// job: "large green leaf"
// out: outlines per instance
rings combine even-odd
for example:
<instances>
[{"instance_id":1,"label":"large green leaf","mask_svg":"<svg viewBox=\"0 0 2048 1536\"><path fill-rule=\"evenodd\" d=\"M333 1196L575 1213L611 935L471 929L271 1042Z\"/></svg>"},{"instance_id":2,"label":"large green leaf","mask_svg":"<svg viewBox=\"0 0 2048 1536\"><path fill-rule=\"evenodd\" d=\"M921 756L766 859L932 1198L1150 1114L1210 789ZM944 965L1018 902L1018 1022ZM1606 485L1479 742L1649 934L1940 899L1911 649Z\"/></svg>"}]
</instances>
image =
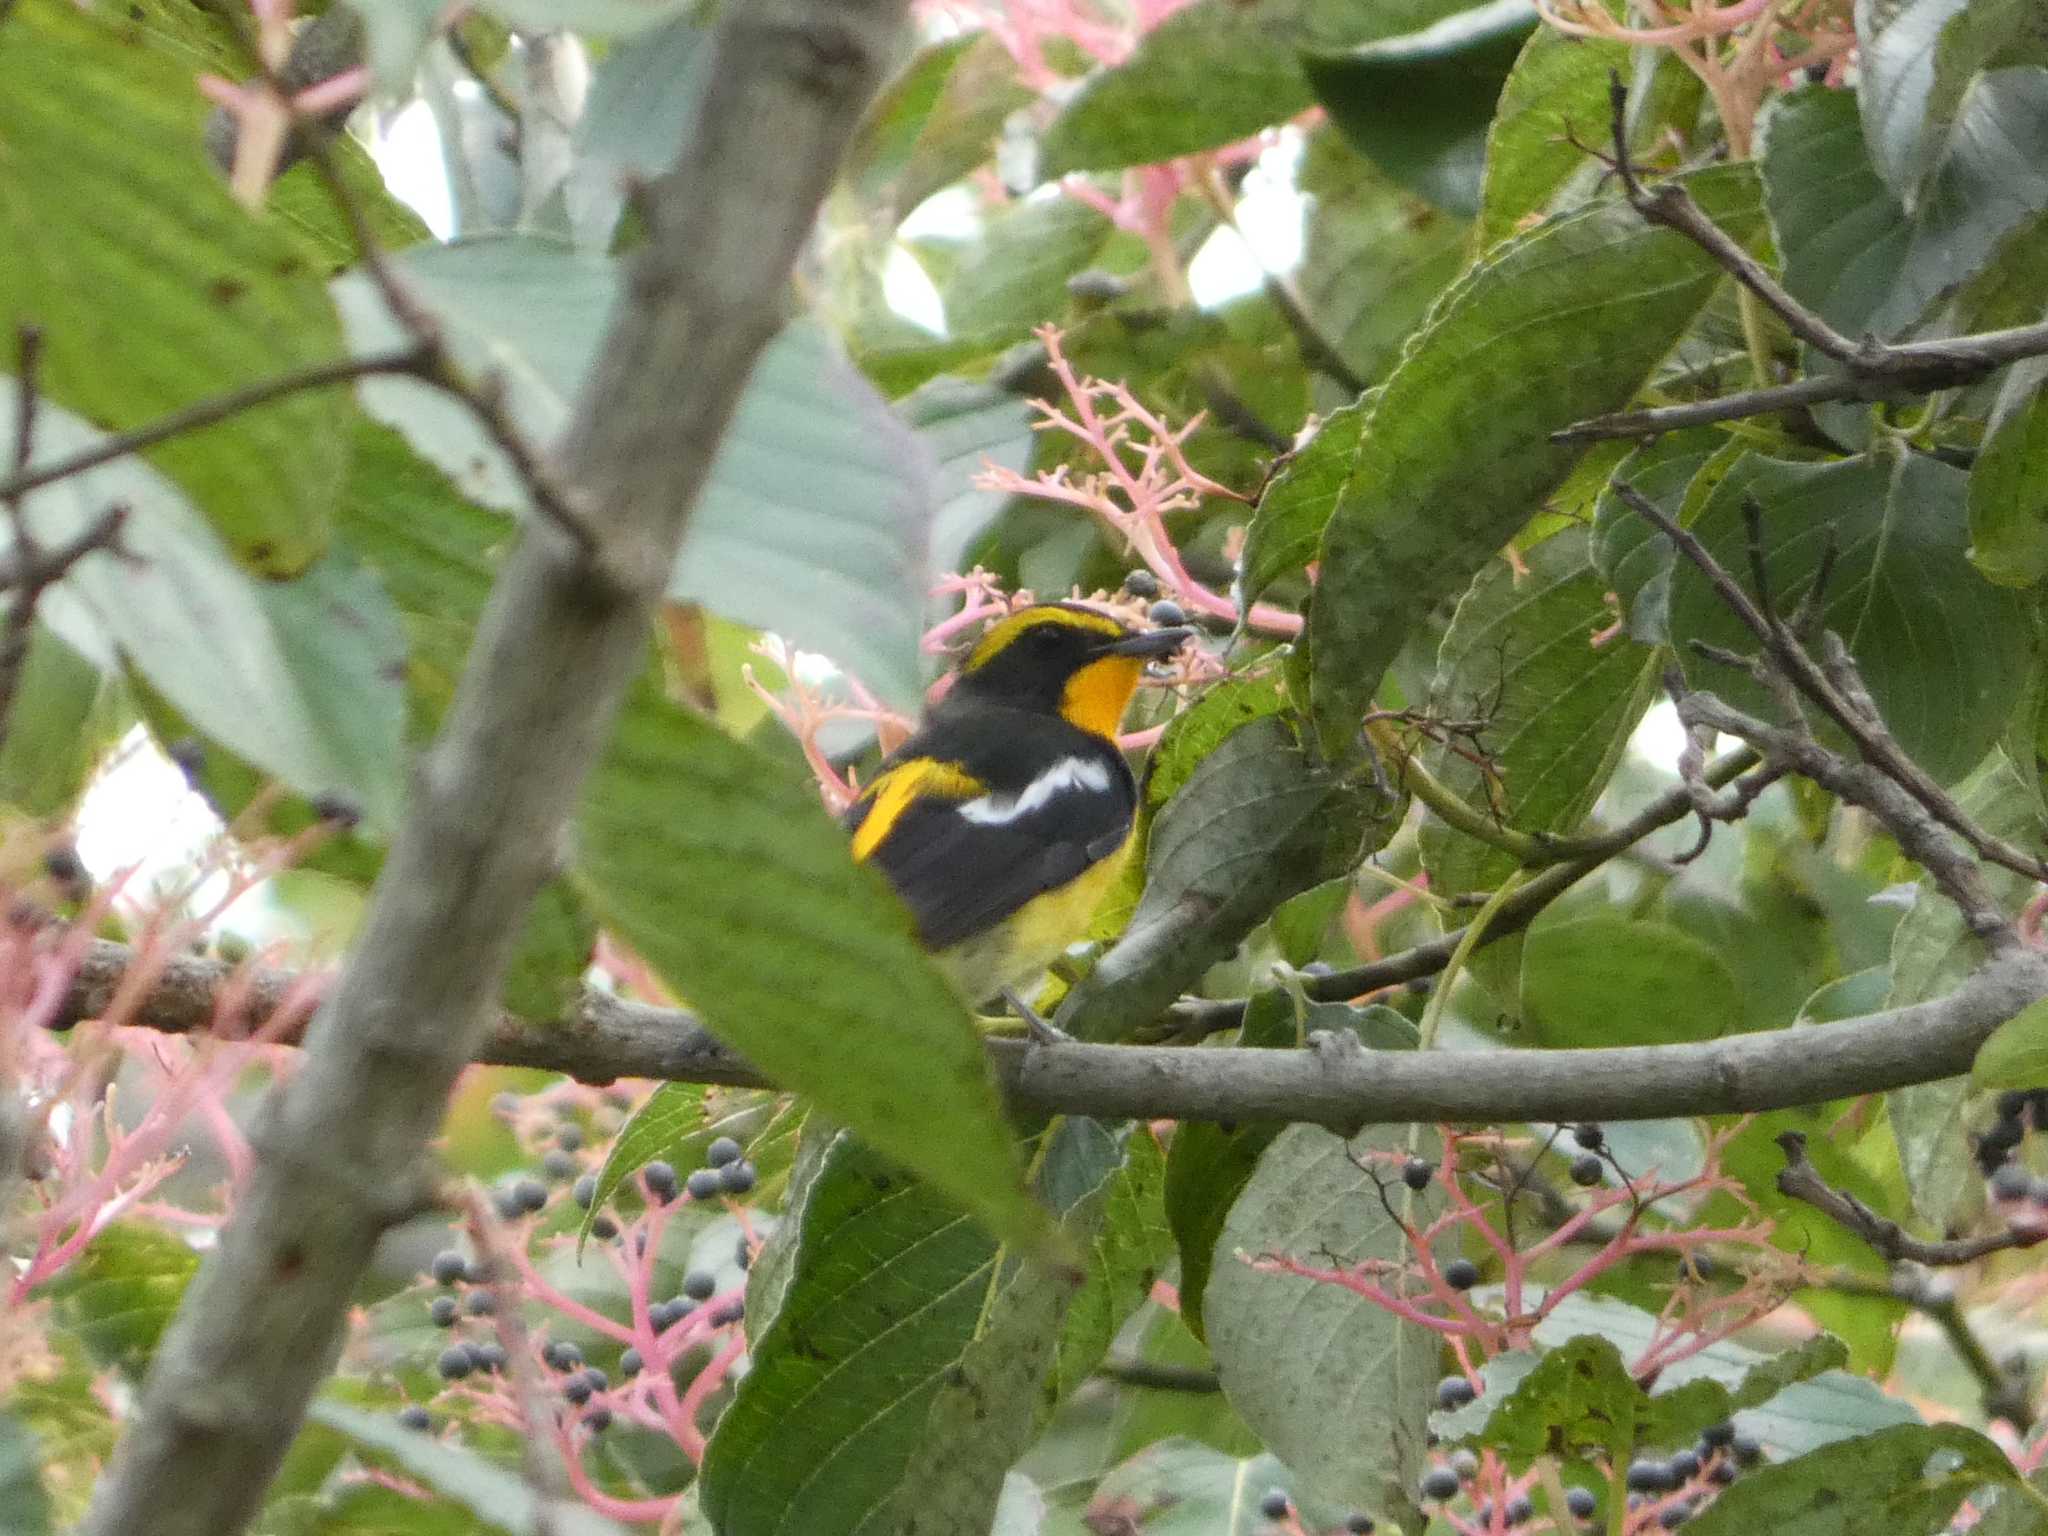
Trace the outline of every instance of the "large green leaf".
<instances>
[{"instance_id":1,"label":"large green leaf","mask_svg":"<svg viewBox=\"0 0 2048 1536\"><path fill-rule=\"evenodd\" d=\"M933 498L930 453L812 323L793 321L763 354L723 441L671 578L670 594L829 655L889 702L914 707L923 681L918 656ZM620 281L615 263L539 240L505 238L411 251L398 258L406 279L446 326L450 343L468 366L502 376L511 413L535 442L552 442L562 431L602 341ZM398 429L475 501L505 509L523 509L526 495L510 467L459 403L411 381L384 379L360 387L365 407ZM354 272L334 284L351 343L359 352L389 345L398 334L368 278Z\"/></svg>"},{"instance_id":2,"label":"large green leaf","mask_svg":"<svg viewBox=\"0 0 2048 1536\"><path fill-rule=\"evenodd\" d=\"M1062 195L1014 203L991 217L980 239L963 256L963 264L943 292L947 322L952 333L999 341L1026 335L1032 327L1057 317L1065 306L1068 279L1092 260L1112 232L1109 220L1090 205Z\"/></svg>"},{"instance_id":3,"label":"large green leaf","mask_svg":"<svg viewBox=\"0 0 2048 1536\"><path fill-rule=\"evenodd\" d=\"M820 1108L932 1182L1004 1236L1038 1247L1045 1241L1045 1214L1023 1191L980 1041L961 1003L916 945L905 910L876 871L850 860L843 833L819 805L813 787L784 766L669 703L645 676L632 692L610 751L595 772L580 820L575 882L601 920L648 959L719 1035L780 1084L813 1097ZM793 960L808 978L801 989L788 985Z\"/></svg>"},{"instance_id":4,"label":"large green leaf","mask_svg":"<svg viewBox=\"0 0 2048 1536\"><path fill-rule=\"evenodd\" d=\"M1969 560L1986 578L2004 585L2029 586L2048 574L2048 365L2038 358L2013 367L2001 388L1984 446L1969 478Z\"/></svg>"},{"instance_id":5,"label":"large green leaf","mask_svg":"<svg viewBox=\"0 0 2048 1536\"><path fill-rule=\"evenodd\" d=\"M138 427L180 407L333 355L338 339L316 256L301 240L239 207L200 150L200 126L207 108L184 63L147 31L120 29L63 0L24 0L6 16L0 54L0 211L0 331L7 339L0 367L14 369L13 338L19 325L39 326L44 346L43 388L51 400L112 431ZM320 553L345 466L347 417L331 393L300 393L157 445L148 457L179 485L241 563L269 576L295 575Z\"/></svg>"},{"instance_id":6,"label":"large green leaf","mask_svg":"<svg viewBox=\"0 0 2048 1536\"><path fill-rule=\"evenodd\" d=\"M476 1451L404 1428L393 1417L330 1399L319 1399L307 1410L310 1421L342 1435L372 1464L396 1472L466 1510L484 1529L510 1536L531 1536L543 1530L563 1536L623 1536L623 1528L576 1500L545 1498L519 1469L490 1462Z\"/></svg>"},{"instance_id":7,"label":"large green leaf","mask_svg":"<svg viewBox=\"0 0 2048 1536\"><path fill-rule=\"evenodd\" d=\"M751 1368L713 1437L701 1471L704 1508L722 1536L870 1536L915 1531L924 1536L979 1536L988 1530L1006 1471L1029 1439L1071 1288L1059 1273L1010 1254L941 1192L842 1133L834 1138L785 1215L776 1243L792 1246L771 1312L752 1296ZM1052 1130L1039 1183L1051 1204L1088 1227L1120 1161L1114 1139L1090 1121L1069 1121Z\"/></svg>"},{"instance_id":8,"label":"large green leaf","mask_svg":"<svg viewBox=\"0 0 2048 1536\"><path fill-rule=\"evenodd\" d=\"M1373 1177L1352 1160L1393 1152L1435 1157L1434 1133L1402 1127L1379 1127L1350 1143L1316 1127L1296 1125L1271 1145L1225 1224L1205 1302L1206 1331L1226 1392L1246 1422L1302 1479L1306 1489L1333 1502L1372 1509L1401 1507L1421 1470L1426 1412L1438 1371L1437 1337L1343 1287L1255 1269L1249 1260L1280 1253L1317 1264L1403 1260L1406 1240L1381 1204ZM1389 1194L1397 1209L1418 1199L1402 1188Z\"/></svg>"},{"instance_id":9,"label":"large green leaf","mask_svg":"<svg viewBox=\"0 0 2048 1536\"><path fill-rule=\"evenodd\" d=\"M1148 1536L1265 1536L1275 1525L1261 1511L1262 1500L1271 1492L1290 1493L1296 1478L1269 1453L1243 1459L1186 1439L1174 1438L1155 1443L1104 1476L1090 1505L1106 1512L1100 1525L1090 1521L1089 1529L1100 1529L1117 1516Z\"/></svg>"},{"instance_id":10,"label":"large green leaf","mask_svg":"<svg viewBox=\"0 0 2048 1536\"><path fill-rule=\"evenodd\" d=\"M1297 180L1310 203L1304 217L1303 254L1298 279L1303 304L1322 334L1329 339L1353 374L1369 385L1389 371L1437 296L1463 265L1469 225L1404 191L1330 129L1310 140ZM1323 517L1318 517L1309 533L1319 533ZM1315 452L1309 447L1295 462Z\"/></svg>"},{"instance_id":11,"label":"large green leaf","mask_svg":"<svg viewBox=\"0 0 2048 1536\"><path fill-rule=\"evenodd\" d=\"M1372 786L1357 787L1316 763L1281 715L1263 715L1239 726L1200 762L1150 827L1144 892L1124 934L1060 1008L1058 1023L1082 1039L1120 1039L1149 1023L1211 965L1222 959L1283 900L1350 868L1397 827L1399 805Z\"/></svg>"},{"instance_id":12,"label":"large green leaf","mask_svg":"<svg viewBox=\"0 0 2048 1536\"><path fill-rule=\"evenodd\" d=\"M133 458L117 460L35 491L23 503L28 527L48 547L86 531L110 504L129 509L119 537L123 555L94 554L81 561L42 601L40 616L81 655L102 662L117 653L201 731L306 795L339 794L355 802L375 830L391 829L403 794L401 635L382 589L337 550L290 583L258 583L240 569L221 540L180 491L155 469ZM104 437L68 411L46 402L36 413L37 463L96 447ZM14 380L0 380L0 428L11 441L17 393Z\"/></svg>"},{"instance_id":13,"label":"large green leaf","mask_svg":"<svg viewBox=\"0 0 2048 1536\"><path fill-rule=\"evenodd\" d=\"M1938 779L1951 783L1970 771L1998 739L2024 685L2034 636L2021 598L1988 584L1965 559L1967 476L1927 455L1863 456L1831 463L1798 463L1749 453L1735 463L1711 490L1691 524L1691 531L1746 588L1751 584L1746 502L1761 506L1764 558L1775 603L1787 614L1811 585L1832 542L1836 558L1822 606L1822 622L1845 640L1886 723L1907 753ZM1757 683L1695 655L1688 642L1702 641L1747 654L1757 640L1690 563L1681 563L1673 578L1670 623L1679 659L1696 685L1712 689L1739 707L1767 716L1774 707Z\"/></svg>"},{"instance_id":14,"label":"large green leaf","mask_svg":"<svg viewBox=\"0 0 2048 1536\"><path fill-rule=\"evenodd\" d=\"M1101 1209L1086 1247L1085 1281L1069 1305L1051 1379L1051 1390L1062 1397L1077 1389L1101 1363L1118 1333L1168 1267L1174 1249L1163 1206L1166 1155L1148 1126L1137 1125L1127 1133L1122 1161L1101 1197Z\"/></svg>"},{"instance_id":15,"label":"large green leaf","mask_svg":"<svg viewBox=\"0 0 2048 1536\"><path fill-rule=\"evenodd\" d=\"M1379 396L1376 389L1332 413L1304 445L1286 459L1263 490L1247 530L1240 566L1240 582L1246 604L1259 599L1275 581L1302 571L1313 562L1323 532L1344 497L1358 453L1359 439Z\"/></svg>"},{"instance_id":16,"label":"large green leaf","mask_svg":"<svg viewBox=\"0 0 2048 1536\"><path fill-rule=\"evenodd\" d=\"M2048 70L2016 69L1982 81L1971 94L1970 121L1944 143L1943 157L1913 211L1902 206L1868 160L1854 94L1810 86L1778 98L1762 118L1760 151L1770 214L1788 289L1846 335L1893 336L1918 321L1935 302L1980 272L1999 250L2003 237L2048 204Z\"/></svg>"},{"instance_id":17,"label":"large green leaf","mask_svg":"<svg viewBox=\"0 0 2048 1536\"><path fill-rule=\"evenodd\" d=\"M1477 242L1482 253L1518 232L1525 221L1544 212L1561 189L1591 162L1581 145L1603 143L1610 114L1608 84L1610 72L1627 67L1628 47L1615 41L1569 37L1553 28L1541 27L1527 41L1501 89L1486 140L1484 180L1481 187Z\"/></svg>"},{"instance_id":18,"label":"large green leaf","mask_svg":"<svg viewBox=\"0 0 2048 1536\"><path fill-rule=\"evenodd\" d=\"M69 808L97 768L103 754L117 742L132 718L116 681L40 622L31 630L0 747L0 801L38 817L53 816Z\"/></svg>"},{"instance_id":19,"label":"large green leaf","mask_svg":"<svg viewBox=\"0 0 2048 1536\"><path fill-rule=\"evenodd\" d=\"M1956 140L1982 132L1984 104L1973 89L1983 70L2048 62L2048 21L2030 0L1913 0L1882 4L1865 0L1856 7L1859 77L1857 97L1870 158L1901 203L1913 209Z\"/></svg>"},{"instance_id":20,"label":"large green leaf","mask_svg":"<svg viewBox=\"0 0 2048 1536\"><path fill-rule=\"evenodd\" d=\"M1822 1447L1793 1460L1754 1471L1722 1493L1688 1528L1704 1536L1745 1536L1764 1530L1779 1536L1850 1536L1867 1531L1941 1531L1966 1498L1986 1484L2017 1484L2020 1475L2004 1452L1982 1434L1959 1424L1901 1425Z\"/></svg>"},{"instance_id":21,"label":"large green leaf","mask_svg":"<svg viewBox=\"0 0 2048 1536\"><path fill-rule=\"evenodd\" d=\"M1576 832L1598 798L1657 685L1657 653L1610 634L1596 649L1594 637L1613 623L1607 584L1592 567L1590 534L1571 527L1526 551L1524 575L1499 560L1484 568L1461 601L1440 651L1430 707L1437 719L1485 721L1476 743L1499 778L1491 783L1467 754L1434 744L1423 753L1430 772L1470 803L1494 811L1502 824L1519 832L1562 835ZM1515 858L1431 819L1422 824L1421 849L1433 889L1443 894L1493 887L1515 867Z\"/></svg>"},{"instance_id":22,"label":"large green leaf","mask_svg":"<svg viewBox=\"0 0 2048 1536\"><path fill-rule=\"evenodd\" d=\"M1920 1416L1908 1402L1889 1396L1867 1377L1829 1368L1808 1379L1798 1379L1814 1356L1795 1355L1788 1381L1759 1405L1744 1407L1734 1415L1737 1427L1783 1455L1798 1455L1822 1445L1864 1436L1900 1424L1919 1424ZM1594 1335L1612 1342L1628 1360L1638 1359L1663 1333L1656 1315L1612 1298L1577 1292L1563 1299L1533 1332L1537 1345L1554 1348L1577 1336ZM1658 1372L1657 1393L1675 1392L1702 1378L1717 1383L1742 1400L1751 1396L1751 1385L1772 1382L1770 1363L1777 1357L1724 1340Z\"/></svg>"},{"instance_id":23,"label":"large green leaf","mask_svg":"<svg viewBox=\"0 0 2048 1536\"><path fill-rule=\"evenodd\" d=\"M1496 97L1537 22L1529 7L1516 0L1470 8L1423 33L1370 44L1344 54L1309 56L1303 64L1317 99L1351 143L1393 178L1435 206L1464 217L1477 214Z\"/></svg>"},{"instance_id":24,"label":"large green leaf","mask_svg":"<svg viewBox=\"0 0 2048 1536\"><path fill-rule=\"evenodd\" d=\"M1625 206L1605 204L1557 218L1504 245L1449 292L1388 380L1367 420L1352 471L1321 540L1321 573L1311 603L1311 701L1321 739L1334 754L1355 753L1358 720L1410 630L1435 604L1461 587L1566 477L1581 451L1548 442L1548 433L1577 419L1625 405L1708 299L1722 274L1688 240L1650 227ZM1754 173L1745 165L1693 173L1682 180L1704 209L1738 240L1751 240L1761 231Z\"/></svg>"},{"instance_id":25,"label":"large green leaf","mask_svg":"<svg viewBox=\"0 0 2048 1536\"><path fill-rule=\"evenodd\" d=\"M1714 1038L1741 1029L1743 1010L1735 978L1713 949L1676 926L1603 912L1535 926L1524 941L1521 992L1527 1044L1579 1047L1662 1044Z\"/></svg>"},{"instance_id":26,"label":"large green leaf","mask_svg":"<svg viewBox=\"0 0 2048 1536\"><path fill-rule=\"evenodd\" d=\"M1887 1109L1915 1211L1938 1230L1945 1230L1982 1197L1982 1183L1972 1160L1963 1122L1970 1091L1969 1080L1960 1078L1897 1090L1887 1096ZM1915 904L1895 929L1892 951L1892 983L1886 1006L1895 1007L1932 1000L1948 993L1984 960L1983 944L1967 932L1959 912L1924 878L1918 885ZM1957 803L1984 829L2024 846L2037 845L2048 822L2037 791L1999 749L1956 790ZM1985 865L1982 876L2006 910L2017 910L2031 886L2022 876Z\"/></svg>"},{"instance_id":27,"label":"large green leaf","mask_svg":"<svg viewBox=\"0 0 2048 1536\"><path fill-rule=\"evenodd\" d=\"M685 13L611 45L593 72L586 105L575 126L576 167L562 189L570 224L581 245L602 251L611 244L629 184L661 174L673 163L709 77L710 33L699 15Z\"/></svg>"},{"instance_id":28,"label":"large green leaf","mask_svg":"<svg viewBox=\"0 0 2048 1536\"><path fill-rule=\"evenodd\" d=\"M900 222L924 199L961 178L990 157L1005 118L1034 98L1019 81L1012 55L993 34L983 30L936 42L923 49L882 92L866 116L849 154L848 173L865 202L888 209L891 223Z\"/></svg>"},{"instance_id":29,"label":"large green leaf","mask_svg":"<svg viewBox=\"0 0 2048 1536\"><path fill-rule=\"evenodd\" d=\"M84 1343L97 1361L139 1376L153 1355L161 1333L168 1324L200 1259L193 1249L163 1228L122 1221L99 1231L78 1259L45 1287L43 1293L54 1300L57 1318Z\"/></svg>"}]
</instances>

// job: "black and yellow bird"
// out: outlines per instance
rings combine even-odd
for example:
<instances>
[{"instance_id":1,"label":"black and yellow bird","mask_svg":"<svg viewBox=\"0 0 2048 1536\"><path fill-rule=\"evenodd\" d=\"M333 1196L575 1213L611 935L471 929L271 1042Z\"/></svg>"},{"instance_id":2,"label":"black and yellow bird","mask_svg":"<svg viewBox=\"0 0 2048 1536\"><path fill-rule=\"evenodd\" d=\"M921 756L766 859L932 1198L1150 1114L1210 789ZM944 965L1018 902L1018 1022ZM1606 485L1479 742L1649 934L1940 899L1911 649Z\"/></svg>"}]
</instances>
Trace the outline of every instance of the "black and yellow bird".
<instances>
[{"instance_id":1,"label":"black and yellow bird","mask_svg":"<svg viewBox=\"0 0 2048 1536\"><path fill-rule=\"evenodd\" d=\"M1032 982L1083 930L1129 854L1137 802L1136 785L1115 739L1147 661L1172 654L1192 635L1183 626L1136 632L1107 614L1073 603L1047 603L1021 610L992 626L972 649L950 687L919 729L888 758L845 815L855 860L872 863L887 876L913 914L920 938L970 1005Z\"/></svg>"}]
</instances>

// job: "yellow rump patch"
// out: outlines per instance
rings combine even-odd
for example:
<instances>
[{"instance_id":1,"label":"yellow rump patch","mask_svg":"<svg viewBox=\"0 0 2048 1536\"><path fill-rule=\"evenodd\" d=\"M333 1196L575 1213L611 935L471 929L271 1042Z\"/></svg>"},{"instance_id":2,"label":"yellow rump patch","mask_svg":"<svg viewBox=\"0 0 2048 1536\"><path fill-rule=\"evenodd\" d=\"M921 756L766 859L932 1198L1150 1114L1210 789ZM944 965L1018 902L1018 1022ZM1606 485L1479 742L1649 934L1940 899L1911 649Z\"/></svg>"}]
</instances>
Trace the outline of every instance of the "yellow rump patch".
<instances>
[{"instance_id":1,"label":"yellow rump patch","mask_svg":"<svg viewBox=\"0 0 2048 1536\"><path fill-rule=\"evenodd\" d=\"M1069 722L1096 735L1114 739L1144 670L1142 658L1112 655L1088 663L1073 674L1065 685L1059 711Z\"/></svg>"},{"instance_id":2,"label":"yellow rump patch","mask_svg":"<svg viewBox=\"0 0 2048 1536\"><path fill-rule=\"evenodd\" d=\"M881 845L900 818L916 800L930 796L951 800L969 800L984 793L987 786L957 764L930 758L913 758L888 770L867 787L860 798L871 806L857 829L852 842L852 853L856 862L864 861Z\"/></svg>"}]
</instances>

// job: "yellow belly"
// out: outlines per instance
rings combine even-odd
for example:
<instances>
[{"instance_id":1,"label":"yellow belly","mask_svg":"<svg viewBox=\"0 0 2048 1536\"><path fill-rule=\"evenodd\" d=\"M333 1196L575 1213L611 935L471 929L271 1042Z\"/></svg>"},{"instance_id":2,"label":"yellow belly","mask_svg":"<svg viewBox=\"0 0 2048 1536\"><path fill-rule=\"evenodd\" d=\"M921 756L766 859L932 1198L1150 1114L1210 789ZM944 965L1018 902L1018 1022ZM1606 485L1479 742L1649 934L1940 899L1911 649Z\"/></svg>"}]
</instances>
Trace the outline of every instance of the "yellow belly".
<instances>
[{"instance_id":1,"label":"yellow belly","mask_svg":"<svg viewBox=\"0 0 2048 1536\"><path fill-rule=\"evenodd\" d=\"M1131 841L1128 837L1123 845L1065 885L1034 898L997 926L938 953L934 958L970 1005L988 1000L1006 987L1021 990L1037 979L1064 950L1085 934L1091 918L1117 879L1130 853Z\"/></svg>"}]
</instances>

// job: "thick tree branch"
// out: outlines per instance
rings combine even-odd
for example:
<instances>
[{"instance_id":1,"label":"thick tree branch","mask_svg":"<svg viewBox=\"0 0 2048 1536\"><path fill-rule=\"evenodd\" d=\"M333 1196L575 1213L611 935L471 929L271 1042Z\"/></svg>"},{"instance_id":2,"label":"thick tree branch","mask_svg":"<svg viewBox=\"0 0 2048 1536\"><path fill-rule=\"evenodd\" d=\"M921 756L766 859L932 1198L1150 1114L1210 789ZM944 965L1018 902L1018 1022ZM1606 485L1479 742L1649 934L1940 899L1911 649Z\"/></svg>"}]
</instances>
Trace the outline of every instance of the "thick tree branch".
<instances>
[{"instance_id":1,"label":"thick tree branch","mask_svg":"<svg viewBox=\"0 0 2048 1536\"><path fill-rule=\"evenodd\" d=\"M1795 337L1842 367L1843 372L1691 404L1611 414L1579 422L1551 434L1556 443L1650 435L1679 428L1833 400L1876 400L1967 385L2014 361L2048 353L2048 322L1958 338L1890 345L1870 335L1856 341L1841 334L1787 291L1769 270L1707 216L1683 186L1672 182L1645 185L1629 155L1625 133L1626 91L1617 73L1610 80L1614 152L1610 162L1632 207L1648 222L1664 226L1688 238L1780 318Z\"/></svg>"},{"instance_id":2,"label":"thick tree branch","mask_svg":"<svg viewBox=\"0 0 2048 1536\"><path fill-rule=\"evenodd\" d=\"M1037 1112L1090 1114L1111 1118L1308 1122L1349 1133L1366 1124L1396 1122L1598 1121L1761 1111L1938 1080L1968 1071L1978 1047L1999 1025L2048 993L2048 954L2019 948L1994 958L1947 998L1832 1023L1688 1044L1613 1049L1383 1052L1336 1046L1293 1050L1218 1050L1187 1047L1067 1044L1045 1049L1017 1039L990 1039L988 1049L995 1074L1014 1105ZM503 1015L486 1029L474 1051L479 1062L548 1069L596 1083L631 1077L768 1087L765 1079L686 1014L589 992L564 1020L535 1023ZM139 1024L175 1032L205 1029L229 966L190 957L172 962L133 1018ZM102 942L91 951L72 990L66 1019L93 1017L110 999L130 956L126 948ZM275 1005L292 978L274 970L256 975L247 1024Z\"/></svg>"},{"instance_id":3,"label":"thick tree branch","mask_svg":"<svg viewBox=\"0 0 2048 1536\"><path fill-rule=\"evenodd\" d=\"M899 0L758 0L721 10L707 80L678 168L645 189L649 230L570 432L561 467L593 542L587 550L557 522L531 521L498 578L441 732L419 765L410 811L391 848L352 957L310 1028L302 1067L272 1096L251 1136L260 1155L232 1216L164 1336L136 1413L99 1485L82 1530L89 1536L231 1536L249 1521L340 1345L347 1306L376 1242L430 1182L426 1148L440 1126L450 1085L490 1032L491 1006L533 896L548 877L587 772L608 739L622 696L646 660L650 623L687 519L748 374L781 319L792 262L896 41Z\"/></svg>"}]
</instances>

